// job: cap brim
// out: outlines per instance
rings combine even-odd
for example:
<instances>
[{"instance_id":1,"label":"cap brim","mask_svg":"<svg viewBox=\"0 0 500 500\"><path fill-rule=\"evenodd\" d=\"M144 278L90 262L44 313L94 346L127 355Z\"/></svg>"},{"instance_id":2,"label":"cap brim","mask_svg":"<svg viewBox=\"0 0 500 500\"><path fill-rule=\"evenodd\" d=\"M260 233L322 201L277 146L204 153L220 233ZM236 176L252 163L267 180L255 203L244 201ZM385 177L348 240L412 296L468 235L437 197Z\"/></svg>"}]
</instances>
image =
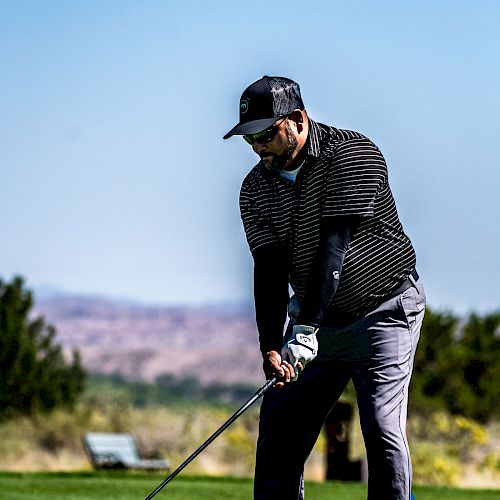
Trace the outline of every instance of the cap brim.
<instances>
[{"instance_id":1,"label":"cap brim","mask_svg":"<svg viewBox=\"0 0 500 500\"><path fill-rule=\"evenodd\" d=\"M223 139L227 139L234 135L245 135L254 134L262 131L274 124L278 120L286 116L286 114L281 116L263 119L256 120L244 123L238 124L225 135L224 135Z\"/></svg>"}]
</instances>

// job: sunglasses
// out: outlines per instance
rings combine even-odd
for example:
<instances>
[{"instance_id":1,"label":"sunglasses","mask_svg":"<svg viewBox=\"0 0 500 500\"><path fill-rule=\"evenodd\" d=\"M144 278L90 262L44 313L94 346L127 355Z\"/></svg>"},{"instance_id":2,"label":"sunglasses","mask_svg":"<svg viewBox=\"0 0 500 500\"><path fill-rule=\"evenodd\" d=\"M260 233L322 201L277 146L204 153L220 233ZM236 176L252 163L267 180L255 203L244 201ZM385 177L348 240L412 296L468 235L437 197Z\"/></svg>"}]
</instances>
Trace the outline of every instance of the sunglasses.
<instances>
[{"instance_id":1,"label":"sunglasses","mask_svg":"<svg viewBox=\"0 0 500 500\"><path fill-rule=\"evenodd\" d=\"M279 123L275 124L264 130L255 134L243 135L244 140L249 144L252 145L255 143L262 144L267 144L273 140L278 130L279 126L289 116L285 116Z\"/></svg>"}]
</instances>

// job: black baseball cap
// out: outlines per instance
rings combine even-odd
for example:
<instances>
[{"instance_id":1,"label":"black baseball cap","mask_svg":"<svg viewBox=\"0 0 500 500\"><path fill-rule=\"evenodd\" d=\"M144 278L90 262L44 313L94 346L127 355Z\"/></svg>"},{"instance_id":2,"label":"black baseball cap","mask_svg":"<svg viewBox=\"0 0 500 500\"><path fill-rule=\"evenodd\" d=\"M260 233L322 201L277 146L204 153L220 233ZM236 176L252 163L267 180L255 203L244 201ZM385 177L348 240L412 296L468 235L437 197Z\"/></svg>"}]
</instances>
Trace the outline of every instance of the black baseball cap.
<instances>
[{"instance_id":1,"label":"black baseball cap","mask_svg":"<svg viewBox=\"0 0 500 500\"><path fill-rule=\"evenodd\" d=\"M301 97L299 85L294 81L284 77L264 76L259 80L250 85L243 93L240 99L239 115L240 117L239 123L224 136L224 140L234 135L241 135L254 134L264 130L272 125L275 121L288 115L296 109L304 109L303 101Z\"/></svg>"}]
</instances>

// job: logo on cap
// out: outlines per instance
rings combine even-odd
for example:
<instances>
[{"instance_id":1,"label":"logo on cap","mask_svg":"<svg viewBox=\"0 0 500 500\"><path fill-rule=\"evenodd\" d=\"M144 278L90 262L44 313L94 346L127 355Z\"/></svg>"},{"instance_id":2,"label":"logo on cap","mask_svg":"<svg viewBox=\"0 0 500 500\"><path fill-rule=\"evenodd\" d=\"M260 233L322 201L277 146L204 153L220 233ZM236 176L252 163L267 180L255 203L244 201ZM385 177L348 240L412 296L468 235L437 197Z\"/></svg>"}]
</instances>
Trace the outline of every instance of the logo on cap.
<instances>
[{"instance_id":1,"label":"logo on cap","mask_svg":"<svg viewBox=\"0 0 500 500\"><path fill-rule=\"evenodd\" d=\"M245 98L242 99L240 103L240 111L243 115L244 114L248 111L249 103L249 99L245 97Z\"/></svg>"}]
</instances>

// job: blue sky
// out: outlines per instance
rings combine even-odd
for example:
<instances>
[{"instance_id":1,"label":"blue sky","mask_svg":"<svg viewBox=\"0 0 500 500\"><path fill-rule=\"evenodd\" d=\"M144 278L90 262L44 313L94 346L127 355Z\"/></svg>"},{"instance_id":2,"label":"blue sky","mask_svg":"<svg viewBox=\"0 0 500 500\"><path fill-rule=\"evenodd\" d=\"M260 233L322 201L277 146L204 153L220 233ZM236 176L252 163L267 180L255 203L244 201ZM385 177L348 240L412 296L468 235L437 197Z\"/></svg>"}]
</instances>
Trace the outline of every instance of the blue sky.
<instances>
[{"instance_id":1,"label":"blue sky","mask_svg":"<svg viewBox=\"0 0 500 500\"><path fill-rule=\"evenodd\" d=\"M459 312L492 310L500 305L500 95L500 3L496 1L350 1L203 2L199 1L0 1L0 278L24 275L30 287L50 285L67 291L108 295L163 304L252 300L251 263L239 217L238 194L241 181L257 159L240 138L223 141L221 136L237 122L238 97L246 86L265 74L289 76L299 82L308 113L318 121L364 133L377 143L388 161L390 180L402 222L417 251L418 268L426 286L429 305Z\"/></svg>"}]
</instances>

